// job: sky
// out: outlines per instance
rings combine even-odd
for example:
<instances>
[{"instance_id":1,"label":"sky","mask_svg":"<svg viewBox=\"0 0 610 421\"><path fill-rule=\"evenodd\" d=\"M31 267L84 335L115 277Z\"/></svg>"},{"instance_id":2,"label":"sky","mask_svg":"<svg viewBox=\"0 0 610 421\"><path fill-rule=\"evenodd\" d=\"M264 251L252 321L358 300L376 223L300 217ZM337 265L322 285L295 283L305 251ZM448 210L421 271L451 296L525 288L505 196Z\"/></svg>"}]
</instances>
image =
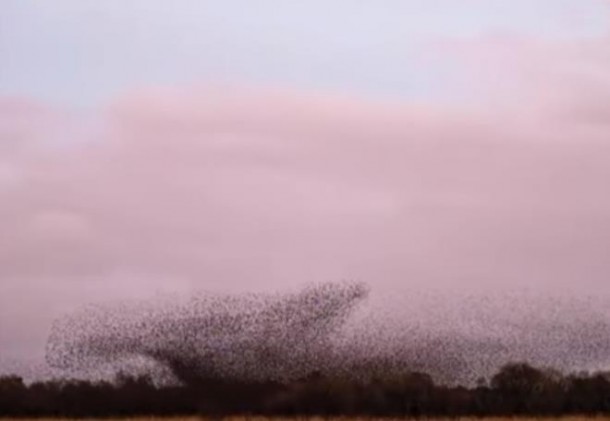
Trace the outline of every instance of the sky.
<instances>
[{"instance_id":1,"label":"sky","mask_svg":"<svg viewBox=\"0 0 610 421\"><path fill-rule=\"evenodd\" d=\"M315 0L309 2L261 0L248 2L244 0L212 1L180 0L171 3L155 0L110 0L102 2L91 0L4 0L0 22L0 94L26 96L63 105L90 106L108 102L127 90L154 85L225 82L268 85L305 90L336 91L376 98L408 99L446 96L436 85L444 70L434 63L434 57L427 57L431 44L448 39L482 37L499 34L548 39L569 39L599 36L607 30L608 3L604 1L546 0L527 1L483 0L407 0L335 0L331 1Z\"/></svg>"},{"instance_id":2,"label":"sky","mask_svg":"<svg viewBox=\"0 0 610 421\"><path fill-rule=\"evenodd\" d=\"M589 0L420 0L204 1L106 0L3 0L0 15L0 362L42 358L46 337L53 319L92 302L138 299L200 291L277 290L323 281L357 280L369 284L387 309L415 306L430 324L445 323L464 297L527 293L539 297L593 297L601 308L610 293L610 194L610 2ZM414 296L443 297L447 312L424 316L426 306L412 302Z\"/></svg>"}]
</instances>

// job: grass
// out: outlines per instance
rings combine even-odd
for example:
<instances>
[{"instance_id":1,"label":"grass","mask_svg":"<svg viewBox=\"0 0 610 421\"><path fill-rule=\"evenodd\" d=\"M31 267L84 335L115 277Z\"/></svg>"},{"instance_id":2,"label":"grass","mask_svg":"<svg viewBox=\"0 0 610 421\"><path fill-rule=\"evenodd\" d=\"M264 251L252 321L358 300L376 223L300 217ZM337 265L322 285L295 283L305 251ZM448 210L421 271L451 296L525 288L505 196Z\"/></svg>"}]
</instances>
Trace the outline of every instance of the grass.
<instances>
[{"instance_id":1,"label":"grass","mask_svg":"<svg viewBox=\"0 0 610 421\"><path fill-rule=\"evenodd\" d=\"M142 417L120 418L106 418L102 421L211 421L218 421L221 419L224 421L375 421L375 418L357 417L331 417L327 418L317 417L299 417L295 418L267 417L234 417L214 418L198 417L194 416L192 417ZM610 416L599 416L595 417L583 416L573 416L551 417L546 418L540 417L529 417L489 417L483 418L467 417L445 418L428 418L424 417L417 419L420 421L519 421L545 421L556 419L563 421L610 421ZM63 418L51 418L0 418L7 421L13 420L20 421L72 421L75 419ZM379 421L401 421L410 420L407 418L398 418L394 419L386 418L380 418ZM80 418L77 420L88 421L97 421L100 419L94 418Z\"/></svg>"}]
</instances>

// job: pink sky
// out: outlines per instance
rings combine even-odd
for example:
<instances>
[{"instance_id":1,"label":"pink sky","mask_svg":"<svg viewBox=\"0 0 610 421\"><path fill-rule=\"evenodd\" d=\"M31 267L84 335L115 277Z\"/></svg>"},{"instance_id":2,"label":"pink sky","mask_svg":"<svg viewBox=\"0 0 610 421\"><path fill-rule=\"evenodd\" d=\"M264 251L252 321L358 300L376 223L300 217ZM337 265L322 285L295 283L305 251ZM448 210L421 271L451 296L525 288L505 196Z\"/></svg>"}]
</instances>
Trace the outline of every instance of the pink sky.
<instances>
[{"instance_id":1,"label":"pink sky","mask_svg":"<svg viewBox=\"0 0 610 421\"><path fill-rule=\"evenodd\" d=\"M78 113L23 97L0 98L0 339L5 357L40 356L51 319L87 303L204 290L236 291L287 288L313 282L354 279L366 282L393 307L408 306L409 291L435 291L448 297L528 290L544 295L606 296L610 291L610 39L601 36L578 41L543 41L501 36L438 45L436 52L447 60L454 50L459 69L451 83L458 101L420 103L371 101L363 97L268 87L156 86L124 93L108 106Z\"/></svg>"}]
</instances>

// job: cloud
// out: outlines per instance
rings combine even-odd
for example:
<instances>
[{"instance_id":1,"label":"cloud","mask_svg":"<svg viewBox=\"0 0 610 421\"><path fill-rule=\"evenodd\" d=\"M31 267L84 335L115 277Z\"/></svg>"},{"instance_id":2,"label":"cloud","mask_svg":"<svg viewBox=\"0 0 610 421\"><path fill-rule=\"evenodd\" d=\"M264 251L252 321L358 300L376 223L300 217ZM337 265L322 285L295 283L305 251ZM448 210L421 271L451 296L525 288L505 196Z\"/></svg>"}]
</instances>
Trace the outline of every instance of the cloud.
<instances>
[{"instance_id":1,"label":"cloud","mask_svg":"<svg viewBox=\"0 0 610 421\"><path fill-rule=\"evenodd\" d=\"M522 113L533 113L532 117L542 123L546 123L551 117L560 120L569 119L582 125L610 124L610 117L607 112L607 98L610 91L610 77L607 70L610 66L610 51L607 46L610 41L610 36L576 40L547 40L505 35L466 40L452 40L443 45L437 45L442 52L461 64L461 70L454 75L466 88L471 100L491 102L503 112L508 107L520 107Z\"/></svg>"},{"instance_id":2,"label":"cloud","mask_svg":"<svg viewBox=\"0 0 610 421\"><path fill-rule=\"evenodd\" d=\"M109 107L88 118L24 100L4 100L0 105L0 320L0 342L13 344L9 351L18 356L30 341L39 342L51 316L89 301L148 296L158 291L271 289L309 282L348 279L362 280L399 302L400 292L419 287L449 291L489 291L528 287L559 293L578 290L593 294L607 293L610 200L606 186L610 178L609 59L607 44L598 39L558 45L510 39L494 39L471 44L469 83L477 99L461 105L378 103L356 98L273 89L225 87L153 88L124 94Z\"/></svg>"}]
</instances>

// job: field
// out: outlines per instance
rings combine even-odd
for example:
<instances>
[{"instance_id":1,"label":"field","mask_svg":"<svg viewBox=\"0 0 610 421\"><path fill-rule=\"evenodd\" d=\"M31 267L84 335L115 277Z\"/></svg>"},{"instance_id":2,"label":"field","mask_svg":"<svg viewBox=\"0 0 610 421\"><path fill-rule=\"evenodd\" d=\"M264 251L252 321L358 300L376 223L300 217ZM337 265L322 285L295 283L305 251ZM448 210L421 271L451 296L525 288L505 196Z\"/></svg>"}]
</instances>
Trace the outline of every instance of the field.
<instances>
[{"instance_id":1,"label":"field","mask_svg":"<svg viewBox=\"0 0 610 421\"><path fill-rule=\"evenodd\" d=\"M104 418L103 421L210 421L217 421L221 419L224 421L377 421L388 421L409 420L410 418L377 418L354 417L331 417L327 418L319 417L305 417L287 418L275 417L271 418L267 417L231 417L217 418L195 417L133 417L129 418ZM417 420L436 421L549 421L555 419L559 419L563 421L610 421L610 416L575 416L553 417L527 417L487 417L483 418L467 417L443 418L430 418L422 417ZM76 419L64 418L48 418L2 418L3 420L34 421L91 420L97 420L100 418L80 418Z\"/></svg>"}]
</instances>

